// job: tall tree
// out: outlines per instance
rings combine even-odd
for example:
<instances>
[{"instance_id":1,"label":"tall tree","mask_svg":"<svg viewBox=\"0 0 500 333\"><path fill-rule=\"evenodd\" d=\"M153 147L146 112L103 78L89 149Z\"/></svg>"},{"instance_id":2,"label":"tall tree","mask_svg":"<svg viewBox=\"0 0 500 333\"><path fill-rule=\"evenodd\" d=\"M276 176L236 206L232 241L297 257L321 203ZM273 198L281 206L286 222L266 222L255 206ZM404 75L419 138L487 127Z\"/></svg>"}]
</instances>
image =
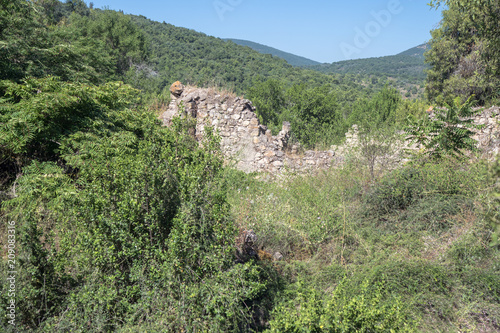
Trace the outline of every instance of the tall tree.
<instances>
[{"instance_id":1,"label":"tall tree","mask_svg":"<svg viewBox=\"0 0 500 333\"><path fill-rule=\"evenodd\" d=\"M447 9L443 11L443 19L439 28L432 31L431 48L426 54L426 60L431 66L427 77L426 92L429 99L435 101L439 104L450 103L455 96L460 96L463 102L473 95L476 100L483 104L490 102L498 97L498 89L500 85L500 29L498 23L500 16L500 5L498 0L447 0L443 1L432 1L430 5L435 8L441 5L447 5Z\"/></svg>"}]
</instances>

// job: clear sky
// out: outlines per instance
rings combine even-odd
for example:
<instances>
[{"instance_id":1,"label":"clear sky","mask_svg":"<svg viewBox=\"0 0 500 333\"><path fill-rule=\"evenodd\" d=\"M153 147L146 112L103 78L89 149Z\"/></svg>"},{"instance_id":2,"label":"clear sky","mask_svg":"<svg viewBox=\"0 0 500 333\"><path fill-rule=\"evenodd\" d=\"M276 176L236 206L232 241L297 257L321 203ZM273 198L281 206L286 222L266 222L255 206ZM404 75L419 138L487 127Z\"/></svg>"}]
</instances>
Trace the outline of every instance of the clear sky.
<instances>
[{"instance_id":1,"label":"clear sky","mask_svg":"<svg viewBox=\"0 0 500 333\"><path fill-rule=\"evenodd\" d=\"M127 14L143 15L149 19L195 30L215 37L245 39L321 62L331 62L350 59L374 57L396 54L425 42L431 38L430 31L438 26L441 16L441 12L431 8L426 4L428 0L301 0L190 0L92 0L95 8L106 8L123 11Z\"/></svg>"}]
</instances>

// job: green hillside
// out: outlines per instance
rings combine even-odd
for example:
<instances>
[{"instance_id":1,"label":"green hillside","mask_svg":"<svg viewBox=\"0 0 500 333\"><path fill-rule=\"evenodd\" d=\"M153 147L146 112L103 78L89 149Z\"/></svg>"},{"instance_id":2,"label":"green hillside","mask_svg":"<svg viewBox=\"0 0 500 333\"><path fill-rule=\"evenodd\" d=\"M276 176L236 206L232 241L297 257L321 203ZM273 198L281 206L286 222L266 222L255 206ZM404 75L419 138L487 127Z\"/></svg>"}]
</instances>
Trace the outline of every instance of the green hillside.
<instances>
[{"instance_id":1,"label":"green hillside","mask_svg":"<svg viewBox=\"0 0 500 333\"><path fill-rule=\"evenodd\" d=\"M306 67L322 73L337 75L341 74L346 75L353 75L357 77L361 77L360 81L367 83L374 83L381 82L388 83L397 89L407 98L423 98L424 90L424 82L426 78L426 71L429 67L426 63L423 55L427 47L427 44L423 44L400 53L396 55L380 57L342 61L329 64L323 64Z\"/></svg>"},{"instance_id":2,"label":"green hillside","mask_svg":"<svg viewBox=\"0 0 500 333\"><path fill-rule=\"evenodd\" d=\"M404 55L413 56L419 58L423 60L425 59L424 54L429 48L429 44L421 44L421 45L411 48L396 55Z\"/></svg>"},{"instance_id":3,"label":"green hillside","mask_svg":"<svg viewBox=\"0 0 500 333\"><path fill-rule=\"evenodd\" d=\"M352 60L348 60L309 67L324 73L344 73L391 77L402 80L414 83L424 81L426 77L424 70L428 68L424 61L423 54L425 50L425 44L407 50L396 55Z\"/></svg>"},{"instance_id":4,"label":"green hillside","mask_svg":"<svg viewBox=\"0 0 500 333\"><path fill-rule=\"evenodd\" d=\"M250 41L237 39L224 39L239 45L246 46L263 54L270 54L277 57L281 58L287 61L291 65L300 67L317 65L321 64L319 62L303 57L299 56L286 52L264 45Z\"/></svg>"}]
</instances>

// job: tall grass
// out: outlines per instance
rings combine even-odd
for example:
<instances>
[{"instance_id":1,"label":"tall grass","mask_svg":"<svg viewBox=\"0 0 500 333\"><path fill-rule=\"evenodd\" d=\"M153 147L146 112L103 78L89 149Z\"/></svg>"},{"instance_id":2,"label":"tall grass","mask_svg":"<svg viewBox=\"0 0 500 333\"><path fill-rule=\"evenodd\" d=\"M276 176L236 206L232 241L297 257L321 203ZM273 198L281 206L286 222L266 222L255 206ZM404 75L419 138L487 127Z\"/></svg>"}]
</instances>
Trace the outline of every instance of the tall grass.
<instances>
[{"instance_id":1,"label":"tall grass","mask_svg":"<svg viewBox=\"0 0 500 333\"><path fill-rule=\"evenodd\" d=\"M491 228L483 221L482 207L490 185L487 175L487 165L479 161L468 162L447 159L439 161L414 161L393 171L388 171L374 179L365 172L366 168L356 160L339 168L312 175L301 175L271 182L259 182L251 175L247 176L233 171L227 178L231 187L232 213L240 228L255 230L259 247L271 253L280 252L285 260L273 263L289 282L286 292L276 306L271 321L271 330L295 332L298 327L310 326L308 331L343 331L334 323L340 312L356 317L352 322L359 322L360 318L371 318L372 331L388 331L387 318L395 318L399 323L393 330L453 332L471 331L492 332L500 330L500 251L496 248L488 246L491 236ZM375 308L385 309L375 315ZM342 300L334 300L340 292Z\"/></svg>"}]
</instances>

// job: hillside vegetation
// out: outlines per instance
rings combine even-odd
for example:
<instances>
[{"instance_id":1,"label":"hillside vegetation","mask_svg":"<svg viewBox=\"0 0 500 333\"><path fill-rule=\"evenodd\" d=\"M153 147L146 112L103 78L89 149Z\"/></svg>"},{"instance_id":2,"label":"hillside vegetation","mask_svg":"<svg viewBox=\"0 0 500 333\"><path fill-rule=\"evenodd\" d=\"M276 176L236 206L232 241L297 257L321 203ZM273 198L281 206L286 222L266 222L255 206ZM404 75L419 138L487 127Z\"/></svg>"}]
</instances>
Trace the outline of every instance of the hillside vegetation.
<instances>
[{"instance_id":1,"label":"hillside vegetation","mask_svg":"<svg viewBox=\"0 0 500 333\"><path fill-rule=\"evenodd\" d=\"M407 99L383 80L367 84L363 75L327 74L291 66L283 60L186 29L114 11L92 9L80 0L61 2L54 0L0 0L0 332L391 332L495 332L500 330L500 184L500 163L493 164L476 156L465 116L480 112L471 108L473 96L463 103L460 93L431 121L424 110L428 101ZM158 117L170 100L169 86L174 80L233 91L252 98L262 121L276 132L284 120L292 122L293 140L305 147L322 147L343 141L345 131L356 123L364 145L346 149L342 166L314 174L300 175L286 174L279 178L237 171L224 163L217 133L207 128L201 144L192 136L193 118L175 118L170 127L162 127ZM390 157L393 142L404 133L425 145L395 170L372 168L373 161ZM488 25L478 29L486 50L496 51L495 38L487 34L496 28ZM495 61L484 63L486 75L496 75ZM430 62L431 69L439 73L440 57ZM492 95L480 95L486 104L494 101ZM441 43L432 41L431 57ZM478 2L459 1L467 8Z\"/></svg>"},{"instance_id":2,"label":"hillside vegetation","mask_svg":"<svg viewBox=\"0 0 500 333\"><path fill-rule=\"evenodd\" d=\"M370 82L374 83L381 82L387 82L399 90L406 97L423 97L423 85L427 76L426 71L428 67L424 60L424 52L427 48L426 43L392 56L387 56L362 59L340 61L329 64L324 64L307 67L323 73L338 74L349 74L361 76L365 82Z\"/></svg>"},{"instance_id":3,"label":"hillside vegetation","mask_svg":"<svg viewBox=\"0 0 500 333\"><path fill-rule=\"evenodd\" d=\"M299 56L286 52L264 45L250 41L238 39L232 39L227 39L227 40L239 45L246 46L263 54L270 54L277 57L281 58L287 61L290 65L295 66L299 66L303 67L306 66L319 65L320 63L316 61Z\"/></svg>"}]
</instances>

